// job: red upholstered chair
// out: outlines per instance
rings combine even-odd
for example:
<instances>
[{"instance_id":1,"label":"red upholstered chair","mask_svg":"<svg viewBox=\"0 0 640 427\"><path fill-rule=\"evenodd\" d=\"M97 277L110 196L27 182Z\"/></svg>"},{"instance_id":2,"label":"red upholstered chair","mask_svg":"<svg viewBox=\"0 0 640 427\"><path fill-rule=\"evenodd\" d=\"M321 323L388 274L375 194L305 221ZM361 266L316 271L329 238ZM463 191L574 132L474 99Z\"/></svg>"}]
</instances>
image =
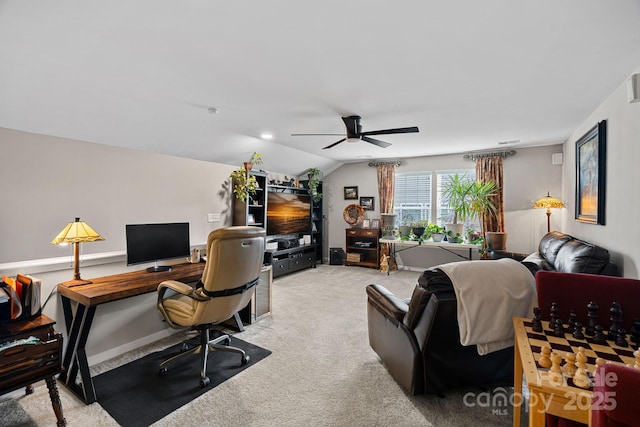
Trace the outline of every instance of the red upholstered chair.
<instances>
[{"instance_id":1,"label":"red upholstered chair","mask_svg":"<svg viewBox=\"0 0 640 427\"><path fill-rule=\"evenodd\" d=\"M629 334L633 325L633 319L640 319L640 280L610 276L542 271L537 271L536 276L536 284L538 296L538 305L541 310L541 316L543 320L549 320L551 303L556 302L559 310L558 315L565 323L569 318L569 310L575 310L578 319L584 326L588 325L587 306L592 300L599 306L598 315L598 322L607 329L611 323L609 309L613 301L621 303L622 313L622 326ZM547 414L546 425L552 427L584 426L582 424ZM617 426L626 424L599 424L603 426ZM640 425L640 416L638 416L635 425Z\"/></svg>"},{"instance_id":2,"label":"red upholstered chair","mask_svg":"<svg viewBox=\"0 0 640 427\"><path fill-rule=\"evenodd\" d=\"M592 427L631 427L640 425L640 412L637 399L640 394L640 369L614 364L606 364L599 367L597 373L599 380L594 386L593 390L594 396L592 410Z\"/></svg>"}]
</instances>

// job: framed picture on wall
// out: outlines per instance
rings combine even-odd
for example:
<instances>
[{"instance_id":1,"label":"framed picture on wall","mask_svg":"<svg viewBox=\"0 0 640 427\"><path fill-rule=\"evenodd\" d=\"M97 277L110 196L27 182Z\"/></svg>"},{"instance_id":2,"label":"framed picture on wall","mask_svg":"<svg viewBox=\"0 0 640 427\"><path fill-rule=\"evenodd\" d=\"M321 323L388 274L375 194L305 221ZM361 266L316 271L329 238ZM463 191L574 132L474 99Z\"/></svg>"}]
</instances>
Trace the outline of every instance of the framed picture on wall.
<instances>
[{"instance_id":1,"label":"framed picture on wall","mask_svg":"<svg viewBox=\"0 0 640 427\"><path fill-rule=\"evenodd\" d=\"M369 229L370 227L370 220L368 219L364 219L362 223L362 228Z\"/></svg>"},{"instance_id":2,"label":"framed picture on wall","mask_svg":"<svg viewBox=\"0 0 640 427\"><path fill-rule=\"evenodd\" d=\"M576 142L576 188L575 219L581 222L605 225L605 202L606 154L606 120L602 120Z\"/></svg>"},{"instance_id":3,"label":"framed picture on wall","mask_svg":"<svg viewBox=\"0 0 640 427\"><path fill-rule=\"evenodd\" d=\"M357 200L358 198L358 187L356 186L345 186L344 189L344 199L347 200Z\"/></svg>"},{"instance_id":4,"label":"framed picture on wall","mask_svg":"<svg viewBox=\"0 0 640 427\"><path fill-rule=\"evenodd\" d=\"M380 227L380 220L378 219L372 219L371 222L371 228L374 229L379 229Z\"/></svg>"},{"instance_id":5,"label":"framed picture on wall","mask_svg":"<svg viewBox=\"0 0 640 427\"><path fill-rule=\"evenodd\" d=\"M360 197L360 204L364 210L374 210L374 197Z\"/></svg>"}]
</instances>

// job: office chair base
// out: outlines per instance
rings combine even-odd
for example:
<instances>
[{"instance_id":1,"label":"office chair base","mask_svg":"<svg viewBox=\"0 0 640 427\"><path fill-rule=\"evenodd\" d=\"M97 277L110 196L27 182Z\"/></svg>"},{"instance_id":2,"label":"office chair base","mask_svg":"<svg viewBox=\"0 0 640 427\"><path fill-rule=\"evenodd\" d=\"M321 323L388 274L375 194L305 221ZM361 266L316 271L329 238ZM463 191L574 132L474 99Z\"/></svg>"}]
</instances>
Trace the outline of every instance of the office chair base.
<instances>
[{"instance_id":1,"label":"office chair base","mask_svg":"<svg viewBox=\"0 0 640 427\"><path fill-rule=\"evenodd\" d=\"M168 372L168 365L181 357L193 354L201 354L201 371L200 386L203 388L209 385L210 380L206 375L207 360L209 352L214 351L224 351L238 353L241 357L241 366L245 365L249 362L250 358L243 349L229 346L231 340L231 336L226 334L209 341L209 329L201 329L200 344L190 349L185 341L181 346L180 353L169 358L160 363L158 374L161 376L166 376ZM226 344L219 344L222 342L226 342Z\"/></svg>"}]
</instances>

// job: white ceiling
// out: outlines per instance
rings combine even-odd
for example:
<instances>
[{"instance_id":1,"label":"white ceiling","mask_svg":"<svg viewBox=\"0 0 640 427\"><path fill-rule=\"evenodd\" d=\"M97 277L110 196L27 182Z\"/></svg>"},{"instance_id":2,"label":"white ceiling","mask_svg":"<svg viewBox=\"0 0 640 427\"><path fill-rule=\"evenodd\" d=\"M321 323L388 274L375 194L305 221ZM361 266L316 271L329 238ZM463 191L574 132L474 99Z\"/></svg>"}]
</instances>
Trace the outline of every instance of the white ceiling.
<instances>
[{"instance_id":1,"label":"white ceiling","mask_svg":"<svg viewBox=\"0 0 640 427\"><path fill-rule=\"evenodd\" d=\"M329 172L344 162L374 159L411 157L503 148L498 141L521 140L515 147L560 143L640 65L640 0L561 0L516 1L512 0L406 1L358 0L242 0L0 0L0 127L236 165L249 158L253 150L264 154L264 169L298 175L315 166ZM344 133L341 115L361 115L363 131L418 125L421 133L375 137L394 144L386 150L365 142L343 143L327 151L321 148L341 138L333 136L289 136L293 133ZM274 134L272 142L260 140L262 131ZM207 113L208 106L220 109L218 114Z\"/></svg>"}]
</instances>

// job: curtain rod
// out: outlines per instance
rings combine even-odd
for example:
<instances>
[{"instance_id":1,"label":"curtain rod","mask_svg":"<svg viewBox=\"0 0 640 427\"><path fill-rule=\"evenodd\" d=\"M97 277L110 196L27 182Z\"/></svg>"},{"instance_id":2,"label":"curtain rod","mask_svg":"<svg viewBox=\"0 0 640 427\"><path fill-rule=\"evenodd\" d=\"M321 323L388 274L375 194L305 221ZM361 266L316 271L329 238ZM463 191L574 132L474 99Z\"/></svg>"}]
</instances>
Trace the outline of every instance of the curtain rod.
<instances>
[{"instance_id":1,"label":"curtain rod","mask_svg":"<svg viewBox=\"0 0 640 427\"><path fill-rule=\"evenodd\" d=\"M373 161L368 163L368 166L371 167L375 167L380 165L395 164L396 166L400 166L402 163L402 161L398 160L396 161Z\"/></svg>"},{"instance_id":2,"label":"curtain rod","mask_svg":"<svg viewBox=\"0 0 640 427\"><path fill-rule=\"evenodd\" d=\"M463 159L468 160L474 161L479 158L482 158L498 156L505 158L509 156L512 156L516 154L516 150L510 150L506 151L493 152L475 153L468 153L463 155Z\"/></svg>"}]
</instances>

